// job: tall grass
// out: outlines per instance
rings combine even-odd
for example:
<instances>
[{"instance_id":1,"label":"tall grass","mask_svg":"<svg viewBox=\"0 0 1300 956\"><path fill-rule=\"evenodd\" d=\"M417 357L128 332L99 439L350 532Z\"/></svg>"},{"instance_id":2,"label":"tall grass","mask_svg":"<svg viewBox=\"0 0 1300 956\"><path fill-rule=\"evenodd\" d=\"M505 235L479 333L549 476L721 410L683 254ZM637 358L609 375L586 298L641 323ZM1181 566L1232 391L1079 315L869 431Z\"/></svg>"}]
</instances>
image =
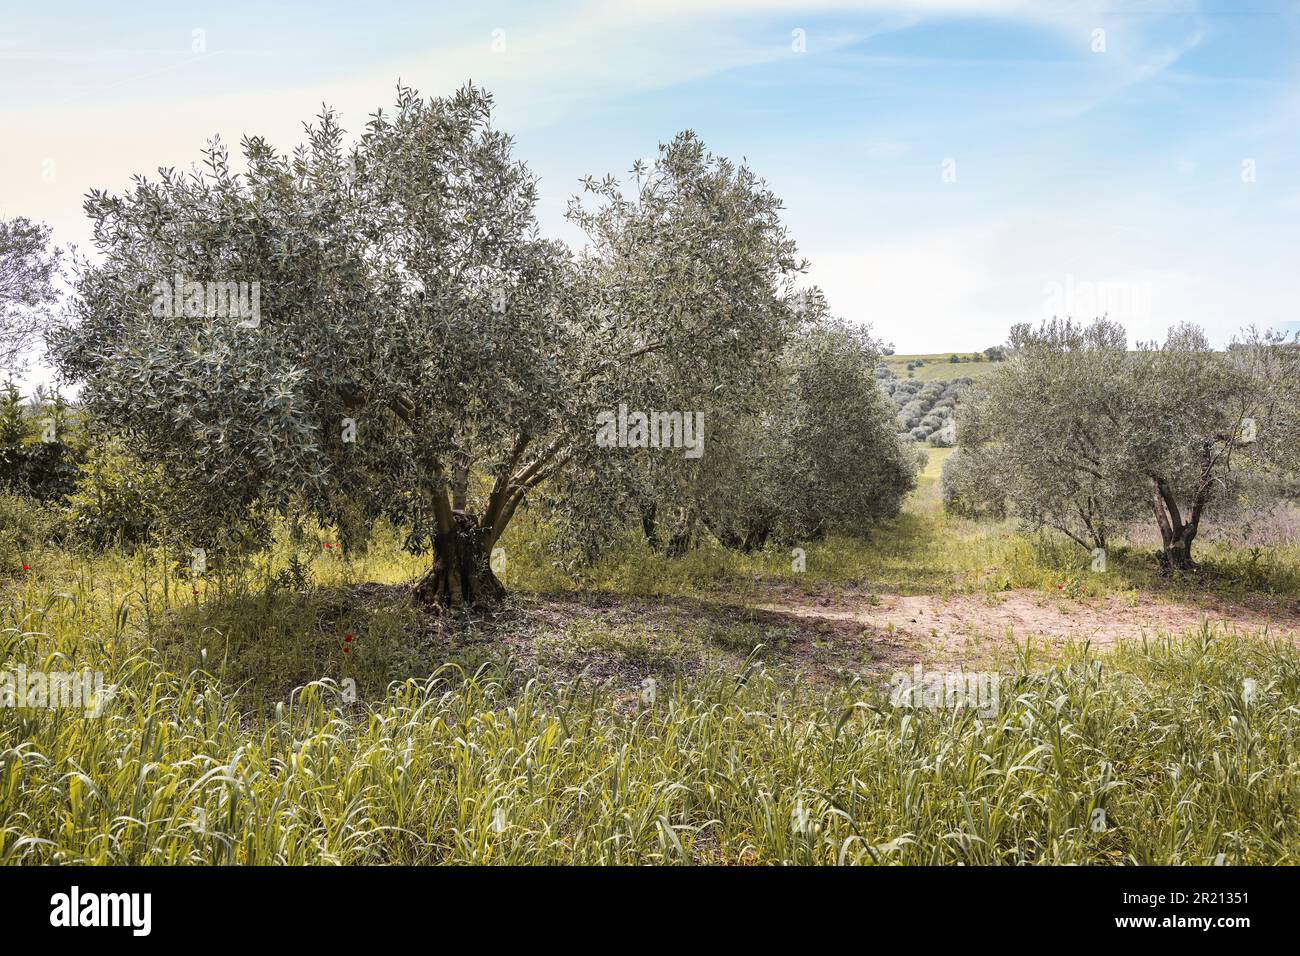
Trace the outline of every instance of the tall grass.
<instances>
[{"instance_id":1,"label":"tall grass","mask_svg":"<svg viewBox=\"0 0 1300 956\"><path fill-rule=\"evenodd\" d=\"M1211 631L1121 647L1098 659L1082 646L1041 661L1029 649L1004 668L1000 709L985 719L968 710L907 710L891 706L875 675L807 686L755 644L783 639L769 624L697 619L685 601L671 622L681 640L649 644L633 617L615 627L579 618L537 652L565 657L548 681L487 647L462 656L428 632L442 624L370 582L408 582L424 564L381 538L366 554L342 558L322 540L279 549L194 580L148 552L82 558L53 549L22 553L28 569L6 580L0 605L0 669L100 670L115 691L98 718L77 711L0 708L0 863L125 863L1295 863L1300 862L1300 652L1291 644ZM934 459L910 510L866 544L835 538L808 545L807 572L795 572L781 551L741 556L706 547L677 563L648 553L633 541L578 580L545 562L545 527L524 521L508 537L507 585L522 591L570 587L666 596L708 590L743 603L750 590L777 582L812 587L852 584L906 591L1048 585L1061 572L1049 554L1004 526L960 522L934 509ZM623 685L564 678L602 654L662 680L649 700ZM720 649L697 666L676 667L696 646ZM344 652L343 632L355 632L354 653ZM285 575L291 557L302 558L300 573Z\"/></svg>"},{"instance_id":2,"label":"tall grass","mask_svg":"<svg viewBox=\"0 0 1300 956\"><path fill-rule=\"evenodd\" d=\"M630 703L583 684L518 687L508 665L472 674L447 666L427 679L394 683L381 698L352 703L334 680L312 681L268 715L242 711L237 692L208 670L166 671L155 652L131 646L120 629L81 633L75 599L52 597L0 632L0 666L101 667L116 691L99 719L74 711L0 709L0 862L160 864L503 863L1300 863L1299 655L1293 646L1205 632L1174 641L1127 646L1101 660L1076 647L1063 663L1039 671L1030 650L1003 682L1000 710L984 720L969 710L903 710L868 683L814 694L754 666L659 688L652 700Z\"/></svg>"}]
</instances>

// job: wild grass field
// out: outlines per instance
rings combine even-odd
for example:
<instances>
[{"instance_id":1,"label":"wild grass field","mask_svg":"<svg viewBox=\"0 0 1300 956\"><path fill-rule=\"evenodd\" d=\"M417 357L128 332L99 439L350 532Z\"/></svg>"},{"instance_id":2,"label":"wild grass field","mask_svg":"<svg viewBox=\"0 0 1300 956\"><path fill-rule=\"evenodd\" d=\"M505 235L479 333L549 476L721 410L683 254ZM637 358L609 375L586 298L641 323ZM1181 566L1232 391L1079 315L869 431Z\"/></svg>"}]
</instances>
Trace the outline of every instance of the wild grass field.
<instances>
[{"instance_id":1,"label":"wild grass field","mask_svg":"<svg viewBox=\"0 0 1300 956\"><path fill-rule=\"evenodd\" d=\"M193 576L152 550L85 557L53 548L25 554L0 593L0 669L102 670L109 690L94 717L76 711L0 708L0 862L89 864L582 863L872 864L879 863L1300 863L1300 708L1300 553L1292 546L1260 555L1224 544L1206 546L1196 588L1157 575L1147 552L1119 547L1103 574L1091 571L1087 552L1025 537L1012 523L966 521L941 511L936 478L948 450L935 448L904 513L865 540L834 538L807 545L803 567L781 547L747 556L708 545L672 560L632 540L579 577L557 571L547 557L548 528L531 518L514 524L503 541L508 601L492 610L433 613L412 598L410 585L425 563L401 552L397 533L382 530L363 553L341 554L327 528L226 569ZM901 706L889 686L916 669L998 675L994 709Z\"/></svg>"}]
</instances>

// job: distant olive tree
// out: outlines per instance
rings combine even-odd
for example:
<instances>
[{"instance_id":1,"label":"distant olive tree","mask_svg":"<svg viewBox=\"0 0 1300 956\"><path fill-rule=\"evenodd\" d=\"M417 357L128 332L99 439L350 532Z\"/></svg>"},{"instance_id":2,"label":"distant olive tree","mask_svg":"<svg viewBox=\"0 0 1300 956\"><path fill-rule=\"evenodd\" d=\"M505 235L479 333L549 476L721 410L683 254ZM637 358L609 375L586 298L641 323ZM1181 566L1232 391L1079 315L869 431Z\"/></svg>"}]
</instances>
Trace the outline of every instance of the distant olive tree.
<instances>
[{"instance_id":1,"label":"distant olive tree","mask_svg":"<svg viewBox=\"0 0 1300 956\"><path fill-rule=\"evenodd\" d=\"M940 480L941 499L945 512L970 519L986 518L1001 519L1006 518L1006 503L995 486L989 482L979 468L972 466L970 452L956 447L943 463Z\"/></svg>"},{"instance_id":2,"label":"distant olive tree","mask_svg":"<svg viewBox=\"0 0 1300 956\"><path fill-rule=\"evenodd\" d=\"M824 316L809 324L791 340L769 387L761 409L731 431L737 440L715 460L719 477L709 486L712 493L702 508L709 527L724 545L749 550L762 547L773 537L785 543L818 539L830 532L862 533L899 512L904 498L916 486L916 449L896 435L891 402L880 388L873 371L880 355L879 344L863 328Z\"/></svg>"},{"instance_id":3,"label":"distant olive tree","mask_svg":"<svg viewBox=\"0 0 1300 956\"><path fill-rule=\"evenodd\" d=\"M1122 326L1104 319L1085 325L1054 319L1035 330L1023 324L1012 329L1009 359L977 387L959 411L958 439L968 468L1029 526L1054 528L1085 547L1105 547L1119 526L1145 511L1153 517L1161 535L1160 564L1171 570L1193 569L1192 547L1203 520L1211 508L1228 506L1241 479L1274 466L1278 454L1265 452L1257 436L1279 430L1286 419L1278 375L1260 371L1273 346L1261 342L1226 352L1212 350L1202 330L1187 324L1172 329L1163 343L1141 343L1130 352Z\"/></svg>"},{"instance_id":4,"label":"distant olive tree","mask_svg":"<svg viewBox=\"0 0 1300 956\"><path fill-rule=\"evenodd\" d=\"M0 221L0 369L15 370L24 352L35 342L50 316L50 311L57 301L56 282L59 274L62 251L51 243L51 230L47 225L32 222L22 216Z\"/></svg>"}]
</instances>

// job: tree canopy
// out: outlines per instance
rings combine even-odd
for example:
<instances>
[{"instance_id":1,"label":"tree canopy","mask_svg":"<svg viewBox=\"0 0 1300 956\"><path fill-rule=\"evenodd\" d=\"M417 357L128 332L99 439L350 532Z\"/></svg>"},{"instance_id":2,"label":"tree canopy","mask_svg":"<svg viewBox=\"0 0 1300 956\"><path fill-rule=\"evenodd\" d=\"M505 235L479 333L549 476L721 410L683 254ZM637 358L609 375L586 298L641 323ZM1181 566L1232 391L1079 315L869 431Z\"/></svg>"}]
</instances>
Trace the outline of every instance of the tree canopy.
<instances>
[{"instance_id":1,"label":"tree canopy","mask_svg":"<svg viewBox=\"0 0 1300 956\"><path fill-rule=\"evenodd\" d=\"M21 217L0 221L0 368L13 370L21 360L23 353L36 341L57 301L56 282L60 273L62 250L52 244L50 227Z\"/></svg>"},{"instance_id":2,"label":"tree canopy","mask_svg":"<svg viewBox=\"0 0 1300 956\"><path fill-rule=\"evenodd\" d=\"M725 425L742 421L792 356L792 338L810 323L819 294L795 285L803 266L780 218L781 200L748 169L713 155L688 131L661 146L653 163L636 163L627 186L613 176L586 179L567 216L589 239L577 253L538 234L536 181L491 122L491 97L468 85L448 98L426 98L399 86L394 112L377 111L351 146L337 116L328 109L306 127L306 143L286 155L256 136L241 141L244 169L236 173L226 148L215 140L192 171L161 170L121 196L94 190L86 202L101 260L82 269L67 327L54 338L55 355L64 376L84 382L82 397L89 410L165 473L187 500L186 520L199 543L254 512L302 510L328 522L387 516L412 530L407 545L436 559L420 590L431 599L453 603L500 593L487 557L522 502L545 482L571 475L621 476L595 510L588 495L550 494L547 505L591 525L638 492L663 500L672 488L716 470L712 443L703 466L678 453L627 458L593 440L596 421L616 407L701 414L719 450L739 445ZM885 410L870 376L875 356L842 329L803 341L807 360L850 370L861 421ZM827 443L823 459L884 451L889 501L901 479L893 447L867 425L844 445L829 425L805 414L802 425ZM856 490L844 487L815 508L843 512ZM802 384L804 408L822 400L810 378Z\"/></svg>"},{"instance_id":3,"label":"tree canopy","mask_svg":"<svg viewBox=\"0 0 1300 956\"><path fill-rule=\"evenodd\" d=\"M1052 527L1084 546L1103 548L1122 524L1145 512L1154 519L1162 539L1161 562L1170 569L1193 568L1192 545L1207 512L1232 508L1244 479L1294 470L1296 348L1279 337L1250 332L1226 352L1213 350L1201 329L1187 323L1171 329L1163 343L1146 342L1129 351L1124 328L1103 318L1086 325L1056 318L1035 329L1023 324L1012 330L1009 359L977 387L960 411L958 433L962 460L948 477L954 503L980 487L986 508L990 496L1033 527Z\"/></svg>"}]
</instances>

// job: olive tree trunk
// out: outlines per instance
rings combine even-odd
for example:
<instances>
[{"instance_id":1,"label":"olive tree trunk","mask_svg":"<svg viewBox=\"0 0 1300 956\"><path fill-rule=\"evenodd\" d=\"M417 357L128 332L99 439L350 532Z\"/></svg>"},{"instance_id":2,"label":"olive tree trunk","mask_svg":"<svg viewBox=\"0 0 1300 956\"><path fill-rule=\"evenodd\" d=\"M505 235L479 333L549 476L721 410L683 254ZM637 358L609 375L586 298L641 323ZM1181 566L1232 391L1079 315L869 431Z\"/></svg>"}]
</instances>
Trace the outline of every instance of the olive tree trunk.
<instances>
[{"instance_id":1,"label":"olive tree trunk","mask_svg":"<svg viewBox=\"0 0 1300 956\"><path fill-rule=\"evenodd\" d=\"M1161 534L1162 549L1158 556L1159 563L1164 571L1192 571L1197 567L1192 558L1192 545L1198 531L1199 521L1208 497L1208 486L1202 486L1194 498L1190 517L1185 521L1174 495L1167 482L1161 476L1152 476L1153 487L1151 505Z\"/></svg>"},{"instance_id":2,"label":"olive tree trunk","mask_svg":"<svg viewBox=\"0 0 1300 956\"><path fill-rule=\"evenodd\" d=\"M427 603L449 607L474 604L491 604L502 599L507 593L491 567L492 549L496 539L491 528L484 528L473 516L456 510L452 532L435 534L433 565L416 585L416 595Z\"/></svg>"}]
</instances>

